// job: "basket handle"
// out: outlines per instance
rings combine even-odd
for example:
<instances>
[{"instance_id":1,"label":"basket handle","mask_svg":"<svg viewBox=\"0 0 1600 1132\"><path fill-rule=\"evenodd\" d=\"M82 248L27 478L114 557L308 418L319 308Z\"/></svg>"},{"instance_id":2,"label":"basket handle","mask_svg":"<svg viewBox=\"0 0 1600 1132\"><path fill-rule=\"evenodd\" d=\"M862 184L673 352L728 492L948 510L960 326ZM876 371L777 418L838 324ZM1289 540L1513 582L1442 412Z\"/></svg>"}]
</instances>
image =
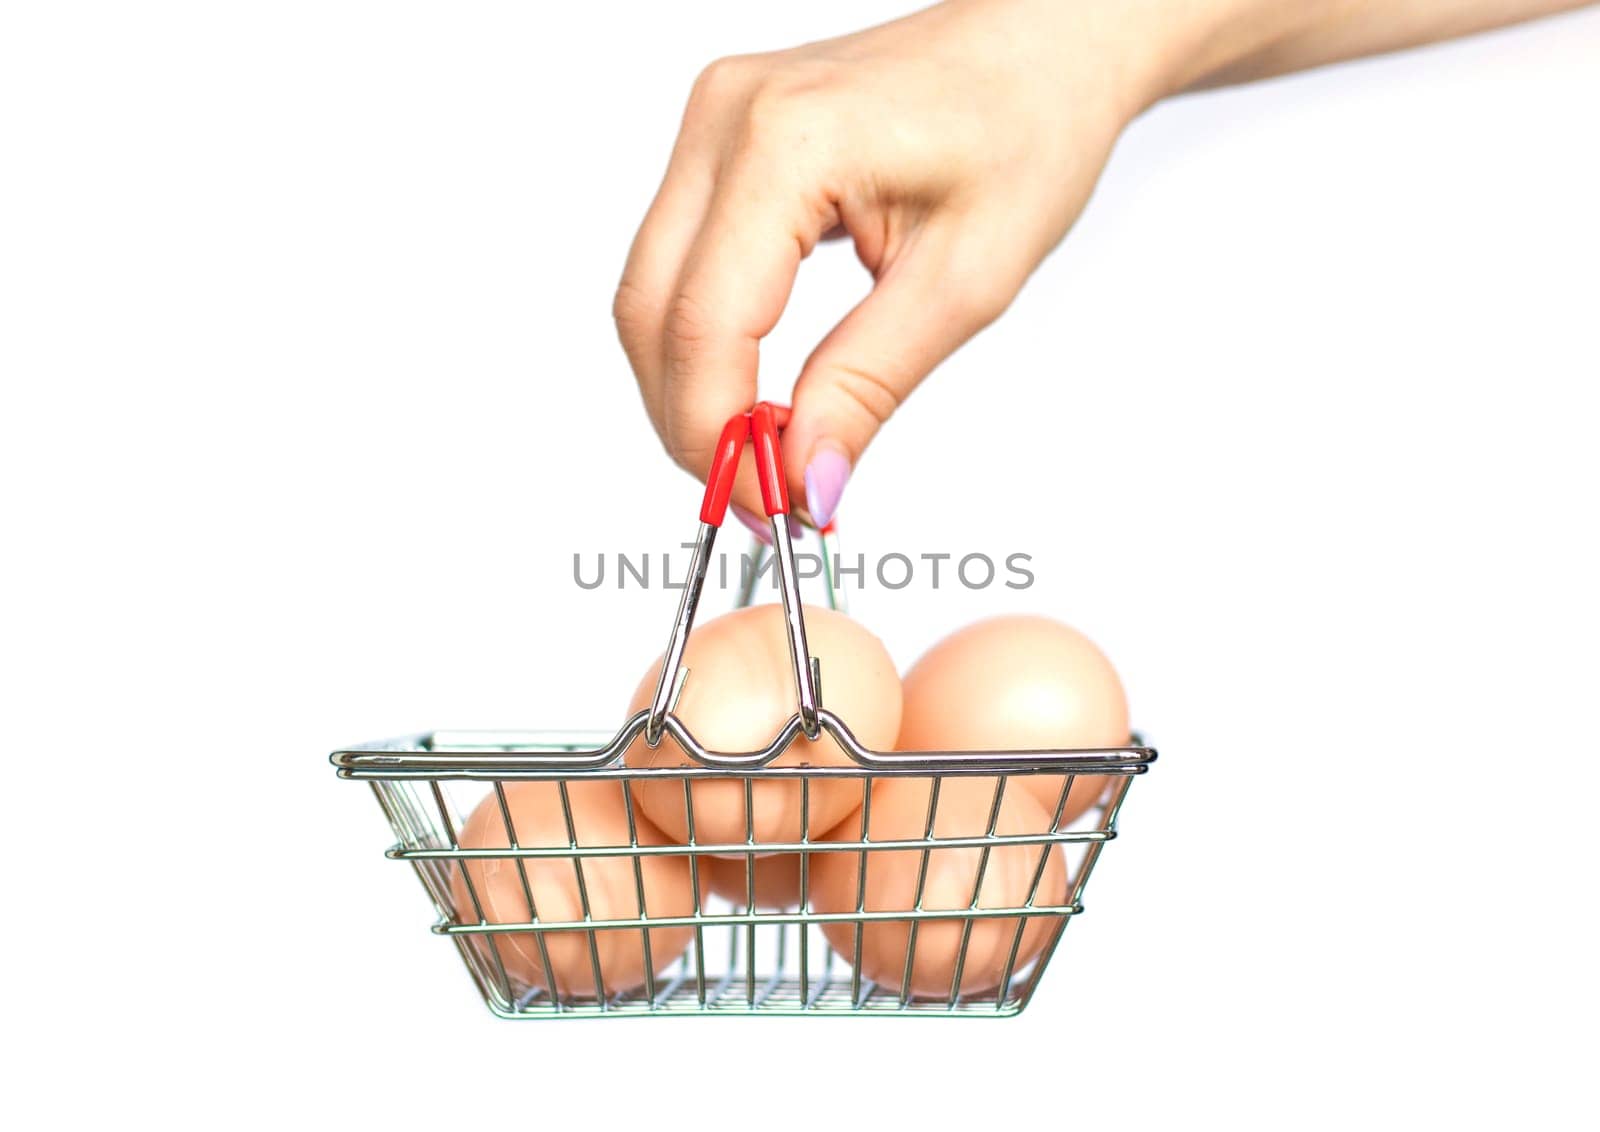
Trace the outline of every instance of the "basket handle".
<instances>
[{"instance_id":1,"label":"basket handle","mask_svg":"<svg viewBox=\"0 0 1600 1132\"><path fill-rule=\"evenodd\" d=\"M751 431L764 507L772 526L773 542L801 725L807 739L816 739L819 733L817 714L819 703L817 661L809 655L793 547L788 525L789 503L787 480L782 458L779 429L788 422L789 409L761 401L751 412Z\"/></svg>"},{"instance_id":2,"label":"basket handle","mask_svg":"<svg viewBox=\"0 0 1600 1132\"><path fill-rule=\"evenodd\" d=\"M669 639L645 731L647 745L659 744L667 713L681 685L681 657L692 626L716 534L724 519L746 437L752 440L764 509L772 524L773 542L802 730L812 740L820 734L817 663L809 656L792 542L788 527L789 497L778 431L788 423L789 409L763 401L749 411L737 414L726 423L713 454L700 514L701 524L688 577Z\"/></svg>"}]
</instances>

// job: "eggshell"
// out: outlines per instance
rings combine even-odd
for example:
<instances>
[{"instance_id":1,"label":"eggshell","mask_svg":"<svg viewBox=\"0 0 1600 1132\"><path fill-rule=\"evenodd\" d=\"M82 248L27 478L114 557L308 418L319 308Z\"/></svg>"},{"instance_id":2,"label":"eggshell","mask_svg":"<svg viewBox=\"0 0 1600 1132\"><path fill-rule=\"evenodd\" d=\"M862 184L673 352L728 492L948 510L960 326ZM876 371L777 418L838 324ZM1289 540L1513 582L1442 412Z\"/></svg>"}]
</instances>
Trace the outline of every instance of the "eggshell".
<instances>
[{"instance_id":1,"label":"eggshell","mask_svg":"<svg viewBox=\"0 0 1600 1132\"><path fill-rule=\"evenodd\" d=\"M675 712L702 745L716 752L747 752L764 748L798 709L783 610L778 604L737 610L697 627L688 640L683 661L690 672ZM842 613L806 605L805 615L810 652L820 660L822 704L842 719L861 743L872 749L891 749L901 721L900 683L891 658L877 638ZM695 837L698 844L745 844L747 836L744 778L704 779L691 787ZM758 842L800 841L802 787L798 779L762 781L757 773L751 792L754 839ZM675 840L687 842L689 832L682 779L634 784L635 797L646 816ZM809 827L814 836L840 822L862 799L860 779L812 780L809 792ZM826 733L815 742L799 736L773 766L846 766L854 763ZM631 767L696 765L670 736L651 750L640 735L624 754ZM629 708L631 714L651 704L662 660L658 657L638 686Z\"/></svg>"},{"instance_id":2,"label":"eggshell","mask_svg":"<svg viewBox=\"0 0 1600 1132\"><path fill-rule=\"evenodd\" d=\"M1063 904L1066 893L1066 872L1059 846L1029 844L990 848L976 902L979 908L1020 908L1026 904L1042 854L1047 858L1033 902L1036 907ZM996 988L1004 976L1007 959L1023 925L1012 975L1021 970L1044 946L1060 922L1055 916L973 919L961 975L961 994L976 994ZM888 778L872 786L868 841L921 839L925 836L932 783L926 778ZM949 996L962 947L963 921L957 918L918 921L909 989L914 996ZM867 852L864 910L872 913L914 910L924 851L878 849ZM983 849L970 847L930 849L920 907L931 912L971 908ZM994 778L946 778L940 786L933 832L936 838L986 835L996 786ZM863 929L859 965L862 975L898 994L903 988L913 920L885 920L868 923ZM811 897L816 910L827 914L856 912L861 853L836 850L812 854ZM994 831L1003 835L1039 834L1049 830L1051 817L1030 793L1007 786ZM821 927L831 946L849 961L856 961L856 924L837 920ZM861 840L859 816L827 835L832 842Z\"/></svg>"},{"instance_id":3,"label":"eggshell","mask_svg":"<svg viewBox=\"0 0 1600 1132\"><path fill-rule=\"evenodd\" d=\"M564 922L584 919L576 859L522 858L503 858L468 860L465 867L473 885L470 894L459 866L453 867L451 887L459 923L524 924L531 919L522 873L541 922ZM634 863L637 858L644 889L644 907L650 916L692 916L696 902L687 855L589 857L580 863L591 916L597 921L637 918L640 910ZM587 931L503 933L491 936L509 977L521 987L551 987L537 940L542 938L557 992L562 998L595 996L596 984ZM631 844L621 782L611 780L568 784L574 831L580 846L595 847ZM503 786L518 845L526 848L570 845L557 784L550 782L511 782ZM644 930L630 927L592 932L604 990L608 995L645 984ZM463 848L505 848L511 845L498 799L492 792L473 810L457 838ZM694 933L689 926L649 929L651 960L658 975L685 951ZM639 845L670 845L668 838L636 812L635 823Z\"/></svg>"},{"instance_id":4,"label":"eggshell","mask_svg":"<svg viewBox=\"0 0 1600 1132\"><path fill-rule=\"evenodd\" d=\"M1120 680L1104 654L1085 636L1060 622L1036 616L1005 616L978 622L943 639L918 660L903 680L904 705L897 750L977 750L1103 748L1126 746L1130 737L1128 706ZM1097 802L1112 779L1106 776L1080 776L1073 780L1062 821L1071 822ZM1065 775L1033 775L1016 777L1052 816L1061 799Z\"/></svg>"},{"instance_id":5,"label":"eggshell","mask_svg":"<svg viewBox=\"0 0 1600 1132\"><path fill-rule=\"evenodd\" d=\"M755 906L762 909L778 910L798 907L800 900L800 856L796 853L758 854L754 860L754 884ZM748 888L746 860L705 855L700 858L700 868L710 890L737 906L747 906Z\"/></svg>"}]
</instances>

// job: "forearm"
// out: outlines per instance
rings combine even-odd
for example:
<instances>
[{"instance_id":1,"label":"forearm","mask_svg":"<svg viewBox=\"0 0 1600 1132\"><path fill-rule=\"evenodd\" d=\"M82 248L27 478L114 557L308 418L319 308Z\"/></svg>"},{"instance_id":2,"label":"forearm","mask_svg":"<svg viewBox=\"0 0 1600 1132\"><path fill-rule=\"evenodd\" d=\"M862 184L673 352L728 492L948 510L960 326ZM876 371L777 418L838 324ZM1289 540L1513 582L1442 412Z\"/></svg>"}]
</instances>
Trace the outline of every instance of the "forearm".
<instances>
[{"instance_id":1,"label":"forearm","mask_svg":"<svg viewBox=\"0 0 1600 1132\"><path fill-rule=\"evenodd\" d=\"M1247 82L1338 62L1432 43L1585 6L1589 0L1209 0L1172 0L1165 4L1168 26L1167 93Z\"/></svg>"},{"instance_id":2,"label":"forearm","mask_svg":"<svg viewBox=\"0 0 1600 1132\"><path fill-rule=\"evenodd\" d=\"M1586 6L1596 0L948 0L903 22L927 25L945 22L962 30L957 40L964 52L1011 60L1013 65L1062 74L1068 94L1082 98L1084 77L1093 77L1090 88L1123 123L1164 98L1187 91L1243 83L1357 58L1415 47ZM865 34L894 33L894 25Z\"/></svg>"}]
</instances>

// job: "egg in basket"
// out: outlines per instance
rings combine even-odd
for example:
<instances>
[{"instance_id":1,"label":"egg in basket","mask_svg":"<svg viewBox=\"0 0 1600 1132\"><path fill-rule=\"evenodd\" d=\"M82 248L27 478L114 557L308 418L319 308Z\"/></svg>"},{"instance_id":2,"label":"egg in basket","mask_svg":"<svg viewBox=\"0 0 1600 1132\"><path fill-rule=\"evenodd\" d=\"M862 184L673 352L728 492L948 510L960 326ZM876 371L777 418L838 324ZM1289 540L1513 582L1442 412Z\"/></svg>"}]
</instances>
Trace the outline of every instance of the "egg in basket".
<instances>
[{"instance_id":1,"label":"egg in basket","mask_svg":"<svg viewBox=\"0 0 1600 1132\"><path fill-rule=\"evenodd\" d=\"M1107 660L1079 633L1043 618L994 618L941 641L901 681L882 643L839 611L831 583L826 608L800 604L778 435L786 410L764 403L728 422L712 460L689 574L665 653L635 693L632 715L615 735L537 732L438 732L339 750L331 757L341 777L369 781L399 840L387 855L412 864L437 909L436 932L453 938L489 1008L506 1018L707 1014L924 1014L1004 1017L1025 1007L1082 894L1131 783L1157 756L1130 736L1122 689ZM693 628L710 557L745 443L753 443L782 604L741 608Z\"/></svg>"}]
</instances>

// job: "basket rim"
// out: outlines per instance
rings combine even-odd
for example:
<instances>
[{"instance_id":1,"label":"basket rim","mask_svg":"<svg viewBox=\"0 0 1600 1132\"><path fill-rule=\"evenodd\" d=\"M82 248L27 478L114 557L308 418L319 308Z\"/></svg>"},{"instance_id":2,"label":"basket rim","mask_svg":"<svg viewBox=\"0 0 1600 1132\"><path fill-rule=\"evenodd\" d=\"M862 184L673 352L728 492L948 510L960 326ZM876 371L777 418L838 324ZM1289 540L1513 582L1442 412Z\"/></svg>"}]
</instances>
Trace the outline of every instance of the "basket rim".
<instances>
[{"instance_id":1,"label":"basket rim","mask_svg":"<svg viewBox=\"0 0 1600 1132\"><path fill-rule=\"evenodd\" d=\"M702 746L675 715L667 715L665 729L693 764L673 767L625 767L622 754L644 731L649 711L639 711L614 735L601 731L492 730L438 730L340 748L328 756L342 778L375 779L553 779L566 777L686 779L741 776L756 772L770 778L1032 774L1136 775L1145 773L1159 755L1136 733L1127 747L1066 749L877 752L862 746L839 718L824 709L818 712L819 722L851 760L851 765L770 766L802 734L800 715L791 716L770 744L759 751L736 753L712 751Z\"/></svg>"}]
</instances>

